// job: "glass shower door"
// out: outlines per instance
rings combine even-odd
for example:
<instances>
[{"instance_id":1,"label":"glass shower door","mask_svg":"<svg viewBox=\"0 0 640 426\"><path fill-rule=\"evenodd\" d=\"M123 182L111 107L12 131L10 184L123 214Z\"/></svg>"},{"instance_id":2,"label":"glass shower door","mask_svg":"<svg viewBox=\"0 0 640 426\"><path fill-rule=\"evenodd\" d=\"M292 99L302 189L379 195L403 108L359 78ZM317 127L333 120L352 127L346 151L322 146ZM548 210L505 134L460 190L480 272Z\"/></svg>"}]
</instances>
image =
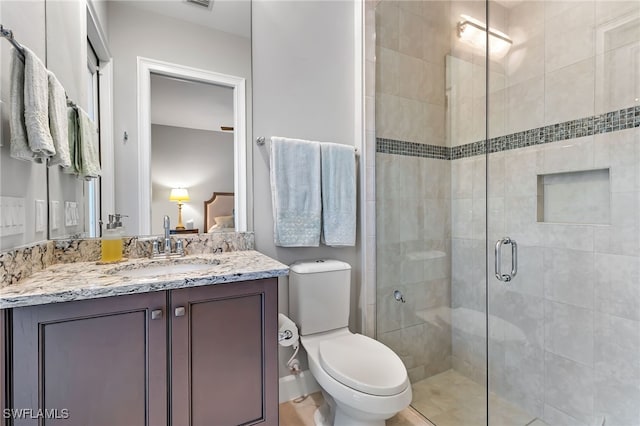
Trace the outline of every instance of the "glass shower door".
<instances>
[{"instance_id":1,"label":"glass shower door","mask_svg":"<svg viewBox=\"0 0 640 426\"><path fill-rule=\"evenodd\" d=\"M488 393L489 425L594 425L623 426L640 425L640 2L598 0L565 2L545 1L517 2L489 2L490 26L508 35L511 41L507 54L500 58L490 44L489 55L487 186Z\"/></svg>"}]
</instances>

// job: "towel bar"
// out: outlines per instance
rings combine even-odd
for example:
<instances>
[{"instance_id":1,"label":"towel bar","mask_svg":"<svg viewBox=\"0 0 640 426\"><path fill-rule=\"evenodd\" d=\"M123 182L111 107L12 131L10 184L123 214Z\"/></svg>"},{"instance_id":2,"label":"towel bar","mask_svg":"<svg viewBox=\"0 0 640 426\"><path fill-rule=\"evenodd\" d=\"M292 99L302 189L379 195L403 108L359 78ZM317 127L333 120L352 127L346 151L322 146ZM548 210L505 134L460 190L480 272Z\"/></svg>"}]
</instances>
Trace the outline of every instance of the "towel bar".
<instances>
[{"instance_id":1,"label":"towel bar","mask_svg":"<svg viewBox=\"0 0 640 426\"><path fill-rule=\"evenodd\" d=\"M261 136L256 138L256 143L258 146L262 146L266 144L266 138L263 136ZM354 148L355 152L357 155L359 152L358 148Z\"/></svg>"}]
</instances>

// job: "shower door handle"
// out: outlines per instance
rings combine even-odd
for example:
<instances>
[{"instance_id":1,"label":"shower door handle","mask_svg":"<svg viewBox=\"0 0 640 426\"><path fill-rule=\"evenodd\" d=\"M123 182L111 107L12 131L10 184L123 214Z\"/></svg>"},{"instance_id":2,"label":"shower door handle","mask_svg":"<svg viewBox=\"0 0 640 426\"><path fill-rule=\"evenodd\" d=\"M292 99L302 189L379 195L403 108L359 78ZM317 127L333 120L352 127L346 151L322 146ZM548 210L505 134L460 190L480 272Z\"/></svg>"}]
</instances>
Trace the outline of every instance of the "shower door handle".
<instances>
[{"instance_id":1,"label":"shower door handle","mask_svg":"<svg viewBox=\"0 0 640 426\"><path fill-rule=\"evenodd\" d=\"M498 280L505 282L509 282L516 276L517 272L517 242L509 237L505 237L502 239L497 241L495 248L495 275ZM511 253L512 257L511 262L511 270L510 274L503 274L501 266L501 252L503 244L511 244Z\"/></svg>"}]
</instances>

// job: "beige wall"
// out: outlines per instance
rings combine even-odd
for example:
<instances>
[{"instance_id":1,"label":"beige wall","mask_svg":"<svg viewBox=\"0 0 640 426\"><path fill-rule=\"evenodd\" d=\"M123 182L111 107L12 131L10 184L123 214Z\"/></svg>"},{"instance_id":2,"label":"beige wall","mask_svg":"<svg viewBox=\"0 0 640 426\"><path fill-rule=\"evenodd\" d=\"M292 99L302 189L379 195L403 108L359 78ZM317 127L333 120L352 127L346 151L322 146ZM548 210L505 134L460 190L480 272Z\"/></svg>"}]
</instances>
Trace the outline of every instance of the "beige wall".
<instances>
[{"instance_id":1,"label":"beige wall","mask_svg":"<svg viewBox=\"0 0 640 426\"><path fill-rule=\"evenodd\" d=\"M276 2L252 2L253 26L254 123L254 135L269 137L276 135L354 145L357 130L354 125L355 79L354 64L354 4L350 1L311 1L307 2L280 1ZM359 251L361 246L361 236L358 231L356 247L340 248L288 248L276 247L273 242L273 223L269 177L268 146L253 145L254 217L257 250L288 264L298 260L325 258L339 259L352 265L352 304L350 322L354 331L361 330L360 279ZM288 314L288 283L282 279L279 288L279 311ZM282 364L291 354L291 348L280 348ZM281 377L290 373L281 364Z\"/></svg>"}]
</instances>

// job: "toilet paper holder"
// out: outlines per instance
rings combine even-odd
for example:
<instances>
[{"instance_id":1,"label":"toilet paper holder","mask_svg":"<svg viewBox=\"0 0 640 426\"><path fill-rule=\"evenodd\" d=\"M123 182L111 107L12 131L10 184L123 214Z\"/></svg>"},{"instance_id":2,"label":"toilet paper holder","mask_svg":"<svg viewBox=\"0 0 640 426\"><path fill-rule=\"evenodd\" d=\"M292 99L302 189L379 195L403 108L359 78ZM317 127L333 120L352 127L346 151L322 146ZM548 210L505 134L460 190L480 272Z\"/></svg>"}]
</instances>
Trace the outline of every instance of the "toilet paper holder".
<instances>
[{"instance_id":1,"label":"toilet paper holder","mask_svg":"<svg viewBox=\"0 0 640 426\"><path fill-rule=\"evenodd\" d=\"M290 339L293 337L293 334L291 330L285 330L283 331L278 333L278 342L279 342Z\"/></svg>"}]
</instances>

